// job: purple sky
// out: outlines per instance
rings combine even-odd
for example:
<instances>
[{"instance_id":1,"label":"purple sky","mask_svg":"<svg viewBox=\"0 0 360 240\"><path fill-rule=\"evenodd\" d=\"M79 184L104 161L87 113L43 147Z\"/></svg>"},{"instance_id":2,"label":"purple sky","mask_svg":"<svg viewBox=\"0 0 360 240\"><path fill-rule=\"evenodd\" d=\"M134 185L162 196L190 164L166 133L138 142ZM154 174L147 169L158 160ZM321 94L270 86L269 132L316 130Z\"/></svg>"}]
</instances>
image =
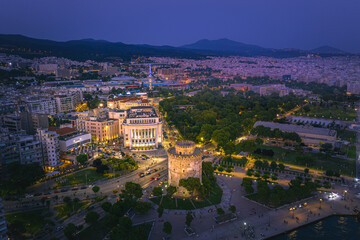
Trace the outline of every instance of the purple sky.
<instances>
[{"instance_id":1,"label":"purple sky","mask_svg":"<svg viewBox=\"0 0 360 240\"><path fill-rule=\"evenodd\" d=\"M267 47L280 48L293 48L310 49L323 45L328 45L352 52L360 52L360 0L0 0L0 33L17 33L33 37L57 40L68 40L90 38L129 43L142 43L158 45L172 45L177 46L194 42L203 38L211 39L228 38L233 40Z\"/></svg>"}]
</instances>

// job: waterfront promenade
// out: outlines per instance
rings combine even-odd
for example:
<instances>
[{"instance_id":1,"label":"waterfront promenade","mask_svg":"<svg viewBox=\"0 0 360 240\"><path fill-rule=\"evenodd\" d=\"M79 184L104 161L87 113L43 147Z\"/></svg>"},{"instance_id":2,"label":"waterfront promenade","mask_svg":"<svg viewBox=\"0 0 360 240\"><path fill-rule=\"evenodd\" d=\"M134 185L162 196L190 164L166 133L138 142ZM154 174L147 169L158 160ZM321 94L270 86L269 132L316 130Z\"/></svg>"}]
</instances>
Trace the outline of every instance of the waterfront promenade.
<instances>
[{"instance_id":1,"label":"waterfront promenade","mask_svg":"<svg viewBox=\"0 0 360 240\"><path fill-rule=\"evenodd\" d=\"M339 185L334 185L331 191L343 194L347 191L344 199L340 196L333 199L329 199L329 193L318 192L314 197L281 207L277 209L272 209L252 201L246 198L244 191L240 185L242 179L237 177L229 178L218 175L219 182L225 193L224 200L221 204L202 209L191 210L195 216L195 220L191 223L191 227L195 230L196 234L188 238L184 232L186 211L176 210L165 210L164 214L161 220L157 218L155 222L153 231L150 239L161 239L165 236L162 230L163 222L168 221L172 223L173 229L170 239L197 239L206 240L217 239L221 240L240 239L266 239L311 223L332 215L350 215L354 214L353 209L360 206L360 199L354 197L360 190ZM215 223L214 218L216 215L216 208L221 207L227 212L229 205L235 205L237 210L236 212L238 219L234 221L220 225ZM296 206L296 210L292 211L289 210Z\"/></svg>"}]
</instances>

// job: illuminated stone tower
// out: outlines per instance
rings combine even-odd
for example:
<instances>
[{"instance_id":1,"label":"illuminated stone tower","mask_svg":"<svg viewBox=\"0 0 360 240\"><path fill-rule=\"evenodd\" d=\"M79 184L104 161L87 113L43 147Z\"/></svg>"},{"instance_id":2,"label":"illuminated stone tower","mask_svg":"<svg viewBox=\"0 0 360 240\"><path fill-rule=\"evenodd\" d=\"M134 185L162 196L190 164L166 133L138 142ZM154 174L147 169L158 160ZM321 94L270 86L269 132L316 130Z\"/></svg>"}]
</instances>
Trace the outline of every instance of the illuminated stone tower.
<instances>
[{"instance_id":1,"label":"illuminated stone tower","mask_svg":"<svg viewBox=\"0 0 360 240\"><path fill-rule=\"evenodd\" d=\"M189 194L185 188L179 187L179 183L180 179L186 179L190 177L199 178L202 183L202 153L200 148L195 147L195 143L191 141L177 141L174 147L170 148L168 151L168 181L169 185L177 187L178 191L177 191L176 195L181 196L188 196Z\"/></svg>"}]
</instances>

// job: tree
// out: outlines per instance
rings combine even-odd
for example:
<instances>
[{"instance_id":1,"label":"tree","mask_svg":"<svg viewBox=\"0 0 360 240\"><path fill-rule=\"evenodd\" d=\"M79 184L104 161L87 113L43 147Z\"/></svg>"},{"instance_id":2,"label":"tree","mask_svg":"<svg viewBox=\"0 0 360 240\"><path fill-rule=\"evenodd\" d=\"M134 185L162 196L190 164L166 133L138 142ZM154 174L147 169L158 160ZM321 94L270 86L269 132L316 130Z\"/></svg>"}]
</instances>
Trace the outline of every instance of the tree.
<instances>
[{"instance_id":1,"label":"tree","mask_svg":"<svg viewBox=\"0 0 360 240\"><path fill-rule=\"evenodd\" d=\"M217 208L217 211L218 215L221 215L225 214L225 211L221 208Z\"/></svg>"},{"instance_id":2,"label":"tree","mask_svg":"<svg viewBox=\"0 0 360 240\"><path fill-rule=\"evenodd\" d=\"M171 223L167 221L168 222L164 222L163 228L163 232L169 235L170 235L172 231L172 227Z\"/></svg>"},{"instance_id":3,"label":"tree","mask_svg":"<svg viewBox=\"0 0 360 240\"><path fill-rule=\"evenodd\" d=\"M76 157L76 161L82 165L85 165L88 159L87 158L87 154L81 154Z\"/></svg>"},{"instance_id":4,"label":"tree","mask_svg":"<svg viewBox=\"0 0 360 240\"><path fill-rule=\"evenodd\" d=\"M306 168L305 167L304 172L306 175L309 174L309 170L310 169Z\"/></svg>"},{"instance_id":5,"label":"tree","mask_svg":"<svg viewBox=\"0 0 360 240\"><path fill-rule=\"evenodd\" d=\"M260 138L256 138L255 143L258 145L262 145L263 144L263 140Z\"/></svg>"},{"instance_id":6,"label":"tree","mask_svg":"<svg viewBox=\"0 0 360 240\"><path fill-rule=\"evenodd\" d=\"M167 196L171 197L177 190L176 187L169 185L167 189L166 188L167 192Z\"/></svg>"},{"instance_id":7,"label":"tree","mask_svg":"<svg viewBox=\"0 0 360 240\"><path fill-rule=\"evenodd\" d=\"M278 166L281 171L284 171L285 169L285 168L284 164L280 163Z\"/></svg>"},{"instance_id":8,"label":"tree","mask_svg":"<svg viewBox=\"0 0 360 240\"><path fill-rule=\"evenodd\" d=\"M324 143L326 144L322 144L320 150L329 153L327 152L331 152L331 151L333 147L334 146L330 143Z\"/></svg>"},{"instance_id":9,"label":"tree","mask_svg":"<svg viewBox=\"0 0 360 240\"><path fill-rule=\"evenodd\" d=\"M99 192L100 188L99 186L94 186L92 189L94 193L95 193Z\"/></svg>"},{"instance_id":10,"label":"tree","mask_svg":"<svg viewBox=\"0 0 360 240\"><path fill-rule=\"evenodd\" d=\"M126 240L130 239L130 233L132 229L132 222L130 218L128 217L120 217L118 227L115 227L111 233L110 234L110 239L115 240L117 239Z\"/></svg>"},{"instance_id":11,"label":"tree","mask_svg":"<svg viewBox=\"0 0 360 240\"><path fill-rule=\"evenodd\" d=\"M45 173L43 169L39 163L21 164L18 161L7 164L6 169L7 176L0 182L1 195L14 195L14 194L18 195L23 194L28 186L32 185L39 180L44 177L45 177Z\"/></svg>"},{"instance_id":12,"label":"tree","mask_svg":"<svg viewBox=\"0 0 360 240\"><path fill-rule=\"evenodd\" d=\"M152 208L151 203L147 202L144 202L138 201L135 206L134 210L136 213L144 215L145 214Z\"/></svg>"},{"instance_id":13,"label":"tree","mask_svg":"<svg viewBox=\"0 0 360 240\"><path fill-rule=\"evenodd\" d=\"M86 223L91 224L91 225L96 223L99 217L99 214L97 212L93 211L89 211L87 214L85 219Z\"/></svg>"},{"instance_id":14,"label":"tree","mask_svg":"<svg viewBox=\"0 0 360 240\"><path fill-rule=\"evenodd\" d=\"M103 220L105 227L109 228L110 229L116 226L118 222L118 220L117 216L116 216L112 214L109 214L104 216Z\"/></svg>"},{"instance_id":15,"label":"tree","mask_svg":"<svg viewBox=\"0 0 360 240\"><path fill-rule=\"evenodd\" d=\"M180 179L179 184L179 186L181 186L187 189L188 191L193 193L194 194L196 193L194 192L200 191L201 186L202 186L199 178L190 177L186 179Z\"/></svg>"},{"instance_id":16,"label":"tree","mask_svg":"<svg viewBox=\"0 0 360 240\"><path fill-rule=\"evenodd\" d=\"M191 223L192 222L194 218L191 212L189 212L191 211L187 212L186 217L186 222L185 222L188 227L190 227Z\"/></svg>"},{"instance_id":17,"label":"tree","mask_svg":"<svg viewBox=\"0 0 360 240\"><path fill-rule=\"evenodd\" d=\"M110 212L112 205L110 202L104 202L104 204L103 202L101 206L102 208L105 212Z\"/></svg>"},{"instance_id":18,"label":"tree","mask_svg":"<svg viewBox=\"0 0 360 240\"><path fill-rule=\"evenodd\" d=\"M251 140L243 140L245 141L241 141L238 145L237 143L236 148L237 152L247 152L251 153L255 151L257 147L255 142Z\"/></svg>"},{"instance_id":19,"label":"tree","mask_svg":"<svg viewBox=\"0 0 360 240\"><path fill-rule=\"evenodd\" d=\"M135 197L136 198L141 198L143 194L141 186L138 184L130 182L126 182L125 187L125 188L122 192L121 196L124 198L131 198L131 199Z\"/></svg>"},{"instance_id":20,"label":"tree","mask_svg":"<svg viewBox=\"0 0 360 240\"><path fill-rule=\"evenodd\" d=\"M164 210L165 209L161 206L159 206L157 210L158 214L158 217L161 218L163 214Z\"/></svg>"},{"instance_id":21,"label":"tree","mask_svg":"<svg viewBox=\"0 0 360 240\"><path fill-rule=\"evenodd\" d=\"M64 229L63 232L64 230L64 235L69 239L75 239L74 233L75 234L77 230L77 228L73 223L69 223Z\"/></svg>"},{"instance_id":22,"label":"tree","mask_svg":"<svg viewBox=\"0 0 360 240\"><path fill-rule=\"evenodd\" d=\"M274 170L278 167L276 162L274 161L272 161L270 165L270 167L273 171Z\"/></svg>"},{"instance_id":23,"label":"tree","mask_svg":"<svg viewBox=\"0 0 360 240\"><path fill-rule=\"evenodd\" d=\"M157 197L161 196L163 193L162 188L160 187L154 187L154 190L153 188L152 194Z\"/></svg>"},{"instance_id":24,"label":"tree","mask_svg":"<svg viewBox=\"0 0 360 240\"><path fill-rule=\"evenodd\" d=\"M229 210L233 213L237 212L236 211L236 207L233 205L232 204L229 208Z\"/></svg>"}]
</instances>

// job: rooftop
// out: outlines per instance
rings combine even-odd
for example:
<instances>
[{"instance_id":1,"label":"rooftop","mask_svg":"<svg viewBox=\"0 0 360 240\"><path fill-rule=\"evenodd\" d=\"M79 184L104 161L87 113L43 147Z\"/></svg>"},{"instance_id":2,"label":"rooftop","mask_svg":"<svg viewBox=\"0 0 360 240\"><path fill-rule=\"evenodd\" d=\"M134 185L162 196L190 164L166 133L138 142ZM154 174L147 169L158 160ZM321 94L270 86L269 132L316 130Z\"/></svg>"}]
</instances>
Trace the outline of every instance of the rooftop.
<instances>
[{"instance_id":1,"label":"rooftop","mask_svg":"<svg viewBox=\"0 0 360 240\"><path fill-rule=\"evenodd\" d=\"M55 130L58 135L61 136L72 134L77 132L77 130L73 128L68 127L64 127L64 128L57 129Z\"/></svg>"},{"instance_id":2,"label":"rooftop","mask_svg":"<svg viewBox=\"0 0 360 240\"><path fill-rule=\"evenodd\" d=\"M268 127L272 129L278 128L279 130L287 132L293 132L310 134L314 134L328 136L336 136L337 131L325 128L321 128L309 126L296 125L290 124L285 124L259 121L254 124L254 127L261 125L265 127Z\"/></svg>"}]
</instances>

